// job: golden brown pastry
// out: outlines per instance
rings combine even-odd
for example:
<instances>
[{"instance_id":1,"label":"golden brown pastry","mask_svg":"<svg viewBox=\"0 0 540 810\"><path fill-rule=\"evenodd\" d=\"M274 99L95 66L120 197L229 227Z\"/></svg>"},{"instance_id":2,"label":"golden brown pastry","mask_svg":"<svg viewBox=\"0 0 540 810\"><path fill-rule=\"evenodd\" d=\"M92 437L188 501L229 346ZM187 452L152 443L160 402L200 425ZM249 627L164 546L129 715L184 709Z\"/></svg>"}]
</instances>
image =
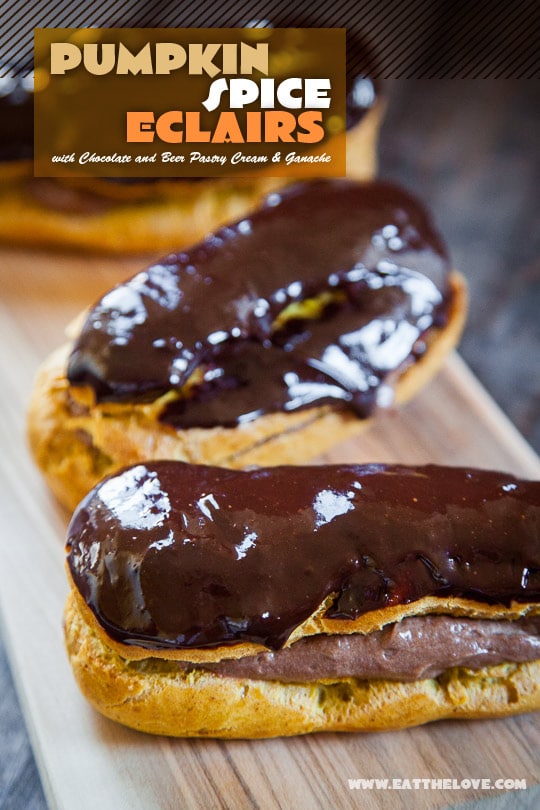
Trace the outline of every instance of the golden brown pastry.
<instances>
[{"instance_id":1,"label":"golden brown pastry","mask_svg":"<svg viewBox=\"0 0 540 810\"><path fill-rule=\"evenodd\" d=\"M103 715L149 733L183 736L261 737L321 731L377 730L422 724L435 719L498 717L540 708L540 482L527 482L503 473L433 466L412 468L394 465L275 467L244 472L165 461L136 465L103 481L79 505L68 529L68 571L72 588L65 614L67 648L75 676L85 696Z\"/></svg>"},{"instance_id":2,"label":"golden brown pastry","mask_svg":"<svg viewBox=\"0 0 540 810\"><path fill-rule=\"evenodd\" d=\"M106 294L89 313L73 342L53 355L39 372L29 409L29 437L35 458L58 498L71 508L104 475L136 461L164 458L241 467L251 464L273 464L310 459L364 427L379 407L409 399L433 375L458 340L465 313L465 282L450 268L444 247L421 206L407 192L386 183L356 184L345 181L322 181L293 187L283 195L272 194L265 205L249 218L228 226L192 248L167 257Z\"/></svg>"}]
</instances>

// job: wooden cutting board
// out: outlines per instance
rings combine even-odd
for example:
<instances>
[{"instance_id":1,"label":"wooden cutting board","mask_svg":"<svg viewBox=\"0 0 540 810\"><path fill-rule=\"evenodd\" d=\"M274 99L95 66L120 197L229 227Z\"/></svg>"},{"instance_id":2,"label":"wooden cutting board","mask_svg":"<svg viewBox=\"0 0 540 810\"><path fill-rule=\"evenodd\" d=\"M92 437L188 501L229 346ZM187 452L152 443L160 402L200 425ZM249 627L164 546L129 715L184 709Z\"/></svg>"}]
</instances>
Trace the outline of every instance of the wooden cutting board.
<instances>
[{"instance_id":1,"label":"wooden cutting board","mask_svg":"<svg viewBox=\"0 0 540 810\"><path fill-rule=\"evenodd\" d=\"M540 782L540 727L537 714L497 721L441 722L416 729L378 734L323 734L296 738L255 741L172 740L147 736L123 728L97 715L79 694L66 659L62 636L62 609L67 590L63 567L63 544L68 516L50 497L27 452L24 436L24 412L36 367L46 354L62 341L64 325L109 286L142 266L140 260L86 259L65 255L4 251L0 253L0 372L3 390L0 406L0 512L3 522L0 562L0 606L5 638L21 702L50 806L69 810L175 808L260 808L439 807L490 794L477 790L417 790L413 791L349 790L349 778L503 778L526 779L529 788ZM463 464L503 469L527 477L540 477L540 461L487 395L458 356L453 356L440 374L413 403L399 411L388 411L360 439L334 449L324 460Z\"/></svg>"}]
</instances>

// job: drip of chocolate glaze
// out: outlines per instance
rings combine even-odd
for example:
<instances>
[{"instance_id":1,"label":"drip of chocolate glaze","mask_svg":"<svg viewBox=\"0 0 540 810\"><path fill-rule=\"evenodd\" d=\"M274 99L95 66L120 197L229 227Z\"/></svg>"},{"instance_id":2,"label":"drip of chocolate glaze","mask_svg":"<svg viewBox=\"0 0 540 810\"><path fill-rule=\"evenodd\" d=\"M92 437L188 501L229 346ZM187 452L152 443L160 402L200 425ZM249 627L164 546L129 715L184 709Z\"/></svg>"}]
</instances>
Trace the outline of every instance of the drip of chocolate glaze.
<instances>
[{"instance_id":1,"label":"drip of chocolate glaze","mask_svg":"<svg viewBox=\"0 0 540 810\"><path fill-rule=\"evenodd\" d=\"M171 462L156 462L129 468L97 485L76 510L68 531L68 562L73 581L99 622L113 639L151 649L212 647L253 640L276 650L329 597L328 618L354 619L368 611L413 602L427 595L464 597L486 603L534 602L540 600L540 482L526 482L502 473L432 466L412 468L397 465L280 467L243 472Z\"/></svg>"},{"instance_id":2,"label":"drip of chocolate glaze","mask_svg":"<svg viewBox=\"0 0 540 810\"><path fill-rule=\"evenodd\" d=\"M154 397L172 389L181 390L195 369L202 369L204 377L187 398L182 395L165 409L161 418L177 427L235 425L270 411L291 410L329 403L353 409L359 417L367 416L389 388L381 384L423 352L428 332L445 324L450 304L449 267L446 251L425 210L407 192L383 182L363 184L335 180L300 184L268 197L264 206L247 218L225 227L184 253L172 255L106 294L91 311L75 345L68 366L69 382L93 386L99 401ZM329 302L318 318L293 318L276 330L275 321L288 306L323 297Z\"/></svg>"}]
</instances>

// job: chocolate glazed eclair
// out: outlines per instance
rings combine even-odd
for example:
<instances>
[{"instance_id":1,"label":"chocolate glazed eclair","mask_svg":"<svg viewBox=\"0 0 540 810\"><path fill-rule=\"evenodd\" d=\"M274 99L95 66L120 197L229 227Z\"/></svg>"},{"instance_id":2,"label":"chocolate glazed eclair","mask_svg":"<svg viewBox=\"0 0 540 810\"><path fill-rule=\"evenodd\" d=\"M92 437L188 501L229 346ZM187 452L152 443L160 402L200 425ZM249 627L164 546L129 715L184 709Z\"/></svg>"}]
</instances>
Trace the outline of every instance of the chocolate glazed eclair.
<instances>
[{"instance_id":1,"label":"chocolate glazed eclair","mask_svg":"<svg viewBox=\"0 0 540 810\"><path fill-rule=\"evenodd\" d=\"M91 310L73 342L53 355L39 373L29 410L29 437L35 457L59 499L71 508L104 476L129 463L164 458L237 467L305 461L366 426L379 407L408 399L438 368L459 337L465 312L464 282L458 273L451 271L444 246L421 205L405 191L385 183L356 184L344 180L301 184L269 197L263 207L249 217L225 227L189 250L171 255L107 293Z\"/></svg>"},{"instance_id":2,"label":"chocolate glazed eclair","mask_svg":"<svg viewBox=\"0 0 540 810\"><path fill-rule=\"evenodd\" d=\"M451 270L444 246L421 205L402 189L384 183L354 184L343 180L296 185L280 195L272 194L258 212L217 232L187 251L167 257L106 294L91 310L74 342L54 355L39 374L30 406L29 438L37 460L60 499L72 508L101 477L127 464L159 457L239 467L249 464L274 464L309 459L362 428L379 406L407 399L431 376L457 341L465 312L463 280Z\"/></svg>"},{"instance_id":3,"label":"chocolate glazed eclair","mask_svg":"<svg viewBox=\"0 0 540 810\"><path fill-rule=\"evenodd\" d=\"M8 91L0 96L0 242L75 247L97 252L141 253L178 249L204 237L209 231L244 215L259 204L267 193L287 185L287 179L261 176L216 178L173 177L152 179L138 178L34 178L32 165L33 147L33 98L30 79L21 79L15 74L5 80ZM363 40L351 32L347 39L347 177L359 180L371 179L376 174L377 158L376 151L378 134L385 107L380 85L372 76L378 72L374 56ZM303 27L300 19L296 27Z\"/></svg>"},{"instance_id":4,"label":"chocolate glazed eclair","mask_svg":"<svg viewBox=\"0 0 540 810\"><path fill-rule=\"evenodd\" d=\"M100 483L79 505L68 528L67 567L72 588L65 614L67 646L74 673L84 694L99 711L122 723L147 732L185 736L260 737L324 730L376 730L414 725L442 718L498 717L540 708L540 484L497 472L431 466L414 468L393 465L277 467L245 472L171 462L156 462L130 467Z\"/></svg>"}]
</instances>

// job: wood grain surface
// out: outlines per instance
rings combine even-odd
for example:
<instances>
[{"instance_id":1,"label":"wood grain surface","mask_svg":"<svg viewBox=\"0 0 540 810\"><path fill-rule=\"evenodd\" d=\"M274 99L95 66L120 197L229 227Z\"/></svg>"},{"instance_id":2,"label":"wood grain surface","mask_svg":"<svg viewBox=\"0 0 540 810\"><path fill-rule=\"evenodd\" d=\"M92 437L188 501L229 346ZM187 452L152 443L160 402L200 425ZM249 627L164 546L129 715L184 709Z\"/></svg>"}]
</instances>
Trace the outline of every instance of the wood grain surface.
<instances>
[{"instance_id":1,"label":"wood grain surface","mask_svg":"<svg viewBox=\"0 0 540 810\"><path fill-rule=\"evenodd\" d=\"M2 534L0 560L0 595L5 637L48 796L69 809L97 804L119 807L413 807L435 807L472 799L474 792L443 794L348 793L347 778L361 776L526 776L532 785L540 780L538 717L528 716L514 720L463 724L442 723L408 732L365 737L331 735L287 741L216 743L151 741L96 718L75 690L62 648L60 617L65 588L62 569L63 541L67 517L50 499L26 453L22 426L25 403L37 363L62 339L65 323L119 277L139 268L138 261L83 261L73 256L5 251L0 254L0 457ZM457 81L394 82L380 149L381 175L406 183L430 205L458 266L467 276L471 290L471 312L460 352L527 439L540 450L540 271L538 243L538 142L540 138L539 82ZM537 459L457 359L414 404L399 414L388 413L378 426L383 442L370 432L359 445L339 449L343 460L390 460L407 451L407 461L444 461L502 466L523 474L538 475ZM43 810L45 803L3 650L0 646L0 809ZM535 799L522 797L507 806L533 807ZM76 764L82 765L85 777L80 781Z\"/></svg>"},{"instance_id":2,"label":"wood grain surface","mask_svg":"<svg viewBox=\"0 0 540 810\"><path fill-rule=\"evenodd\" d=\"M24 440L24 411L37 363L62 340L63 327L87 302L138 265L137 260L117 261L3 250L0 256L0 282L3 292L0 325L0 373L11 396L1 399L0 438L3 450L0 471L0 494L5 533L0 568L0 603L6 643L46 793L51 806L63 808L253 808L317 808L358 806L358 794L349 790L348 779L361 777L456 778L525 778L531 786L538 780L539 727L535 716L471 723L445 722L402 732L379 734L323 734L284 740L246 741L171 740L149 737L123 728L98 716L77 692L63 647L61 615L67 589L63 567L63 545L68 515L52 500L26 451ZM434 462L501 468L526 476L540 476L540 461L481 388L456 355L439 375L408 408L384 413L373 428L356 441L336 448L324 460ZM408 796L395 792L391 806L384 792L369 792L362 795L362 807L409 807ZM443 807L456 797L441 789L415 795L415 807Z\"/></svg>"}]
</instances>

